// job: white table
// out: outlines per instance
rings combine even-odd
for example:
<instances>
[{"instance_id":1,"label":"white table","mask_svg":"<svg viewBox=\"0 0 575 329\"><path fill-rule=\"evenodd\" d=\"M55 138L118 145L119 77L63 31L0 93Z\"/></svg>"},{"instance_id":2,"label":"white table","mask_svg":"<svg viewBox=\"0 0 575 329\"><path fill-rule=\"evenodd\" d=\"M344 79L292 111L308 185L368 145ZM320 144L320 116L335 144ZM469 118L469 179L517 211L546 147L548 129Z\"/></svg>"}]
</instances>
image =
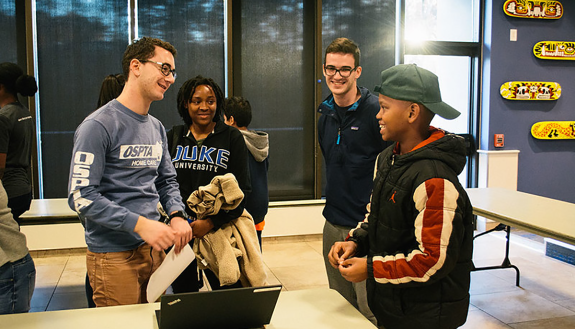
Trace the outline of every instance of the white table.
<instances>
[{"instance_id":1,"label":"white table","mask_svg":"<svg viewBox=\"0 0 575 329\"><path fill-rule=\"evenodd\" d=\"M35 225L50 224L73 223L78 223L79 221L77 213L70 209L67 198L53 198L49 199L33 199L29 210L24 213L20 216L21 225Z\"/></svg>"},{"instance_id":2,"label":"white table","mask_svg":"<svg viewBox=\"0 0 575 329\"><path fill-rule=\"evenodd\" d=\"M312 289L310 290L286 291L281 292L270 324L265 329L299 329L303 328L326 329L372 329L377 328L333 289ZM79 329L158 329L154 311L160 307L159 303L152 304L146 304L60 311L7 315L0 315L0 324L1 328L20 329Z\"/></svg>"},{"instance_id":3,"label":"white table","mask_svg":"<svg viewBox=\"0 0 575 329\"><path fill-rule=\"evenodd\" d=\"M510 225L535 234L551 238L571 244L575 244L575 204L517 191L501 188L472 188L466 190L472 204L474 214L502 223L505 227L499 227L476 236L476 238L491 231L505 229L507 233L506 250L504 261L501 266L494 266L477 268L473 270L484 270L506 268L514 268L517 273L515 285L519 286L520 270L509 262L509 254Z\"/></svg>"},{"instance_id":4,"label":"white table","mask_svg":"<svg viewBox=\"0 0 575 329\"><path fill-rule=\"evenodd\" d=\"M474 214L511 226L519 228L541 236L549 237L566 243L575 245L575 204L517 191L501 188L472 188L466 190L471 201L473 208Z\"/></svg>"}]
</instances>

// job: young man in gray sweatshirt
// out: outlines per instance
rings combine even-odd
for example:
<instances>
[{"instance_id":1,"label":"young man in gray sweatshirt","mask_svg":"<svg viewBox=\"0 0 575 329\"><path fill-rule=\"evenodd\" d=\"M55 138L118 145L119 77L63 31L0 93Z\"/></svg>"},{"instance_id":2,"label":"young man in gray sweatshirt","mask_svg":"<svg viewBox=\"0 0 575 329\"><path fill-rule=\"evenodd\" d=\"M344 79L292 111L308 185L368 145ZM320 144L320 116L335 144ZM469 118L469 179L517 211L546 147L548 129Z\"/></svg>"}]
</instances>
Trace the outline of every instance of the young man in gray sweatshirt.
<instances>
[{"instance_id":1,"label":"young man in gray sweatshirt","mask_svg":"<svg viewBox=\"0 0 575 329\"><path fill-rule=\"evenodd\" d=\"M160 121L148 114L150 103L163 99L165 91L175 82L175 47L161 40L145 37L128 46L122 60L124 74L127 78L125 86L119 97L89 115L76 130L70 174L68 203L85 222L85 235L87 246L87 270L94 293L93 298L97 307L141 303L146 303L146 291L149 278L165 257L164 250L173 245L177 253L192 239L192 231L183 214L184 206L179 192L176 174L169 155L165 130ZM170 216L170 221L168 225L161 222L157 207L159 201Z\"/></svg>"}]
</instances>

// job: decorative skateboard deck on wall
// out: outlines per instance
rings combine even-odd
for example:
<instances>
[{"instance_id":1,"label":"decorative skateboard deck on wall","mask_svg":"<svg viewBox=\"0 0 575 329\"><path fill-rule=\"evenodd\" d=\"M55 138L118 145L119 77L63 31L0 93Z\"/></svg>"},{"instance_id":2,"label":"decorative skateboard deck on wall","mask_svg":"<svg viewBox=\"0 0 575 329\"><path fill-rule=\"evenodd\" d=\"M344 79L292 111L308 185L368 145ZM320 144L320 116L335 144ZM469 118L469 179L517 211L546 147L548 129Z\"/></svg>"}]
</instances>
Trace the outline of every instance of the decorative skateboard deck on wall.
<instances>
[{"instance_id":1,"label":"decorative skateboard deck on wall","mask_svg":"<svg viewBox=\"0 0 575 329\"><path fill-rule=\"evenodd\" d=\"M533 48L533 52L535 56L541 59L566 60L575 60L575 41L542 41L535 44Z\"/></svg>"},{"instance_id":2,"label":"decorative skateboard deck on wall","mask_svg":"<svg viewBox=\"0 0 575 329\"><path fill-rule=\"evenodd\" d=\"M504 12L508 15L514 17L544 19L558 19L562 17L563 13L563 9L562 5L559 1L543 0L506 0L503 6Z\"/></svg>"},{"instance_id":3,"label":"decorative skateboard deck on wall","mask_svg":"<svg viewBox=\"0 0 575 329\"><path fill-rule=\"evenodd\" d=\"M553 82L525 81L509 81L501 85L500 89L500 93L503 98L511 100L557 100L561 95L561 87L559 83Z\"/></svg>"},{"instance_id":4,"label":"decorative skateboard deck on wall","mask_svg":"<svg viewBox=\"0 0 575 329\"><path fill-rule=\"evenodd\" d=\"M534 124L531 128L531 133L534 138L541 139L553 140L558 139L575 139L575 120L573 121L548 121L538 122Z\"/></svg>"}]
</instances>

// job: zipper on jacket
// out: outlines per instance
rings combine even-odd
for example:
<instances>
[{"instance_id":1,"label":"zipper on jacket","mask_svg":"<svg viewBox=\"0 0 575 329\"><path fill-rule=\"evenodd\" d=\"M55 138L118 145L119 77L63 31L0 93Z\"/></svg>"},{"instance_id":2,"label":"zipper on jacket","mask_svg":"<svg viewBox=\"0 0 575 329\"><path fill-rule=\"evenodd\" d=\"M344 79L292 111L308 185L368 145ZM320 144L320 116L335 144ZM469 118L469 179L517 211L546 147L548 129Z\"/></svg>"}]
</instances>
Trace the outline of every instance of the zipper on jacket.
<instances>
[{"instance_id":1,"label":"zipper on jacket","mask_svg":"<svg viewBox=\"0 0 575 329\"><path fill-rule=\"evenodd\" d=\"M395 159L396 155L394 155L396 154L392 155L391 162L392 167L394 164Z\"/></svg>"},{"instance_id":2,"label":"zipper on jacket","mask_svg":"<svg viewBox=\"0 0 575 329\"><path fill-rule=\"evenodd\" d=\"M338 135L336 143L336 145L339 145L340 144L341 132L341 128L338 128Z\"/></svg>"}]
</instances>

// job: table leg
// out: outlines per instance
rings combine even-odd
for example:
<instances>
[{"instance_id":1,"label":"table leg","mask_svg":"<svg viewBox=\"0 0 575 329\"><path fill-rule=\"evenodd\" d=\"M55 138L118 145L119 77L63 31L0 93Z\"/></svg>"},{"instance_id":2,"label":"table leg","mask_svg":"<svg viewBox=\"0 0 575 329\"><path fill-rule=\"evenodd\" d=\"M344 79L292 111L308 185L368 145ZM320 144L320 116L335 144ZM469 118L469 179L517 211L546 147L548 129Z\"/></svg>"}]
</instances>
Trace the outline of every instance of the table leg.
<instances>
[{"instance_id":1,"label":"table leg","mask_svg":"<svg viewBox=\"0 0 575 329\"><path fill-rule=\"evenodd\" d=\"M497 266L479 267L475 267L471 271L477 271L497 269L504 269L511 268L515 269L516 273L516 286L520 286L520 272L517 266L511 264L509 257L510 233L510 226L502 224L501 224L492 229L482 233L475 236L474 239L483 235L494 231L498 231L505 230L506 232L506 242L505 257L501 265Z\"/></svg>"}]
</instances>

